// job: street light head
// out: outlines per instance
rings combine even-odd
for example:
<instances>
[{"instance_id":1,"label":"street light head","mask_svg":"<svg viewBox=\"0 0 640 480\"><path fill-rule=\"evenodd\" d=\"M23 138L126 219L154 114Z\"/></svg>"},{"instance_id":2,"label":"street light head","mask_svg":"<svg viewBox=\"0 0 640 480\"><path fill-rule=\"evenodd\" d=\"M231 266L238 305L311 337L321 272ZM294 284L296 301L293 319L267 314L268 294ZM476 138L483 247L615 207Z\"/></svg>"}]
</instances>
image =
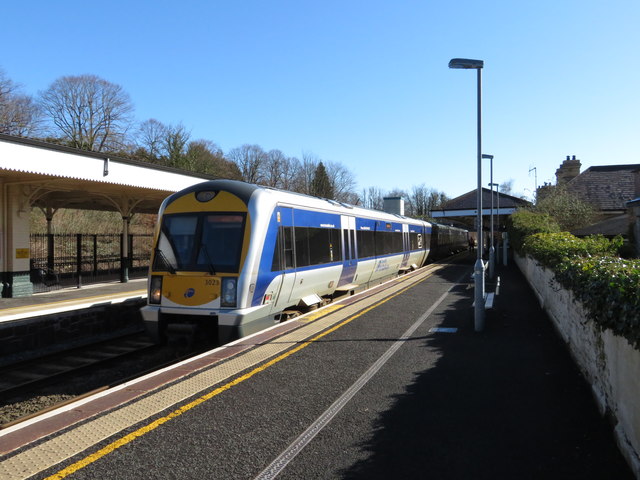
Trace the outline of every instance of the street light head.
<instances>
[{"instance_id":1,"label":"street light head","mask_svg":"<svg viewBox=\"0 0 640 480\"><path fill-rule=\"evenodd\" d=\"M479 60L458 58L450 59L449 65L448 63L449 68L462 69L482 69L484 64L483 60Z\"/></svg>"},{"instance_id":2,"label":"street light head","mask_svg":"<svg viewBox=\"0 0 640 480\"><path fill-rule=\"evenodd\" d=\"M489 159L491 160L495 157L492 155L486 154L482 154L482 159Z\"/></svg>"}]
</instances>

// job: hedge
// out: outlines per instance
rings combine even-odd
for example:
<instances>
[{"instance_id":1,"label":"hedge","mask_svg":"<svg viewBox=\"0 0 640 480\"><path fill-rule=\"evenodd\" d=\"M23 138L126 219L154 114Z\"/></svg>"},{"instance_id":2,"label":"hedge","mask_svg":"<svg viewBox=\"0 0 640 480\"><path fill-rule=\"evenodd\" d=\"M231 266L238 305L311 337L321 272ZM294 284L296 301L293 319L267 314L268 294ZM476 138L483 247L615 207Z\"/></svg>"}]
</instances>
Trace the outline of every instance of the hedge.
<instances>
[{"instance_id":1,"label":"hedge","mask_svg":"<svg viewBox=\"0 0 640 480\"><path fill-rule=\"evenodd\" d=\"M529 222L516 234L517 221L511 224L510 235L515 235L522 239L518 252L529 255L544 266L553 270L557 281L565 288L572 291L576 299L582 303L589 317L600 330L611 329L614 334L626 338L633 347L640 350L640 259L629 260L620 258L618 252L623 243L621 237L609 240L601 236L578 238L566 232L525 234L544 226L545 220L537 219L528 216L519 218Z\"/></svg>"},{"instance_id":2,"label":"hedge","mask_svg":"<svg viewBox=\"0 0 640 480\"><path fill-rule=\"evenodd\" d=\"M535 258L545 266L553 268L560 262L575 257L610 256L617 257L619 248L623 245L622 237L617 237L611 241L600 235L583 238L579 238L567 232L561 232L559 233L539 233L531 235L525 238L521 249L522 253L529 254Z\"/></svg>"}]
</instances>

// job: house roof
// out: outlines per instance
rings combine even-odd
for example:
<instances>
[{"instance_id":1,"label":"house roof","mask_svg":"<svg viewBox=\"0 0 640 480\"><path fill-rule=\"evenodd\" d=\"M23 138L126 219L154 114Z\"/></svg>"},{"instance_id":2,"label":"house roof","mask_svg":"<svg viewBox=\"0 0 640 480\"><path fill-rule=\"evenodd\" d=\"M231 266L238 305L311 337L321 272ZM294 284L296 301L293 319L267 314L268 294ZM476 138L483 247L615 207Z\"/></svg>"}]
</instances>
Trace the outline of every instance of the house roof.
<instances>
[{"instance_id":1,"label":"house roof","mask_svg":"<svg viewBox=\"0 0 640 480\"><path fill-rule=\"evenodd\" d=\"M606 219L594 224L571 231L571 233L579 237L598 234L610 237L618 235L627 236L628 234L630 224L628 215L625 214Z\"/></svg>"},{"instance_id":2,"label":"house roof","mask_svg":"<svg viewBox=\"0 0 640 480\"><path fill-rule=\"evenodd\" d=\"M601 211L626 210L626 202L638 197L636 189L636 173L640 168L640 164L628 164L626 165L592 166L568 182L567 188L578 195L581 199L590 204L595 208Z\"/></svg>"}]
</instances>

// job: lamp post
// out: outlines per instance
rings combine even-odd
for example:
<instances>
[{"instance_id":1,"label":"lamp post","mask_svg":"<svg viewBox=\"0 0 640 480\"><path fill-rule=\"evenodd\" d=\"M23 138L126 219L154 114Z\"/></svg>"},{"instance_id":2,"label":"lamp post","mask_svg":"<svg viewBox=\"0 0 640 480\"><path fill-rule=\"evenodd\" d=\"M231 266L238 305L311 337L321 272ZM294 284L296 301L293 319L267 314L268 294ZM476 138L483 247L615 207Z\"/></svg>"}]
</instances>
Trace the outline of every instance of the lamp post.
<instances>
[{"instance_id":1,"label":"lamp post","mask_svg":"<svg viewBox=\"0 0 640 480\"><path fill-rule=\"evenodd\" d=\"M494 279L495 261L494 234L493 225L493 212L494 208L493 199L493 160L494 156L487 154L482 154L482 159L490 159L490 182L489 184L491 192L491 199L490 222L490 238L489 261L489 278Z\"/></svg>"},{"instance_id":2,"label":"lamp post","mask_svg":"<svg viewBox=\"0 0 640 480\"><path fill-rule=\"evenodd\" d=\"M495 183L494 185L496 188L496 198L497 202L496 215L496 220L497 224L498 232L501 232L500 225L499 216L500 206L499 187L499 183ZM498 253L496 260L496 264L500 264L500 257ZM498 239L502 238L500 233L498 233ZM502 242L502 247L504 251L504 242Z\"/></svg>"},{"instance_id":3,"label":"lamp post","mask_svg":"<svg viewBox=\"0 0 640 480\"><path fill-rule=\"evenodd\" d=\"M493 257L490 264L493 270L490 274L490 278L494 278L495 270L495 266L498 262L495 257L494 240L494 217L493 194L493 187L496 186L497 200L497 208L499 213L499 194L498 190L499 184L491 182L490 184L492 197L491 200L491 250L490 255ZM495 214L498 215L498 213Z\"/></svg>"},{"instance_id":4,"label":"lamp post","mask_svg":"<svg viewBox=\"0 0 640 480\"><path fill-rule=\"evenodd\" d=\"M454 58L448 63L449 68L460 69L475 69L477 72L477 217L476 221L477 225L477 236L478 240L477 257L474 267L474 328L476 332L481 332L484 328L485 319L484 314L484 266L482 258L483 243L482 224L482 171L481 167L482 153L482 94L482 77L481 73L483 68L484 62L480 60L458 58Z\"/></svg>"}]
</instances>

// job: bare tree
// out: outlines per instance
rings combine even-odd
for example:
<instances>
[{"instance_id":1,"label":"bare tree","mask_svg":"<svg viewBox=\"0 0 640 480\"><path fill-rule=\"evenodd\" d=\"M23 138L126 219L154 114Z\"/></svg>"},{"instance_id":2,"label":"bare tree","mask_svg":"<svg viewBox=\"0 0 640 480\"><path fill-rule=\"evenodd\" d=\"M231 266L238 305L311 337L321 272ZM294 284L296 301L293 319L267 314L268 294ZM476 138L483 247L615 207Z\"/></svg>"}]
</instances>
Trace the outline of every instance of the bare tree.
<instances>
[{"instance_id":1,"label":"bare tree","mask_svg":"<svg viewBox=\"0 0 640 480\"><path fill-rule=\"evenodd\" d=\"M41 122L42 115L38 106L31 97L20 93L20 86L14 82L5 75L4 71L0 69L0 133L19 136L32 136L38 134Z\"/></svg>"},{"instance_id":2,"label":"bare tree","mask_svg":"<svg viewBox=\"0 0 640 480\"><path fill-rule=\"evenodd\" d=\"M514 179L511 179L504 181L500 184L499 185L499 189L501 193L507 194L511 195L513 190Z\"/></svg>"},{"instance_id":3,"label":"bare tree","mask_svg":"<svg viewBox=\"0 0 640 480\"><path fill-rule=\"evenodd\" d=\"M40 105L53 124L52 134L61 137L74 147L93 151L118 150L124 143L124 138L132 122L133 106L128 94L119 86L93 75L81 75L79 76L64 76L53 82L48 89L40 93Z\"/></svg>"},{"instance_id":4,"label":"bare tree","mask_svg":"<svg viewBox=\"0 0 640 480\"><path fill-rule=\"evenodd\" d=\"M150 119L140 124L135 138L138 148L142 149L141 154L145 160L151 163L160 163L161 159L163 155L164 143L167 133L168 127L155 119Z\"/></svg>"},{"instance_id":5,"label":"bare tree","mask_svg":"<svg viewBox=\"0 0 640 480\"><path fill-rule=\"evenodd\" d=\"M311 183L320 160L318 156L312 153L307 152L303 152L301 161L299 162L299 166L294 184L294 191L306 194L311 194Z\"/></svg>"},{"instance_id":6,"label":"bare tree","mask_svg":"<svg viewBox=\"0 0 640 480\"><path fill-rule=\"evenodd\" d=\"M300 160L294 157L288 157L284 159L282 165L281 188L292 191L295 189L296 183L296 179L298 178L301 167Z\"/></svg>"},{"instance_id":7,"label":"bare tree","mask_svg":"<svg viewBox=\"0 0 640 480\"><path fill-rule=\"evenodd\" d=\"M368 187L367 189L363 190L360 204L365 208L377 210L383 210L383 202L384 192L378 187Z\"/></svg>"},{"instance_id":8,"label":"bare tree","mask_svg":"<svg viewBox=\"0 0 640 480\"><path fill-rule=\"evenodd\" d=\"M262 168L263 172L263 181L264 185L276 188L282 188L284 171L286 159L286 156L279 150L271 150L266 153L264 164Z\"/></svg>"},{"instance_id":9,"label":"bare tree","mask_svg":"<svg viewBox=\"0 0 640 480\"><path fill-rule=\"evenodd\" d=\"M353 203L357 197L355 193L355 187L356 183L353 173L339 162L328 162L326 165L327 174L329 178L334 196L334 199L343 202Z\"/></svg>"},{"instance_id":10,"label":"bare tree","mask_svg":"<svg viewBox=\"0 0 640 480\"><path fill-rule=\"evenodd\" d=\"M231 150L227 155L227 158L238 166L243 180L249 183L259 183L263 181L263 169L266 158L266 154L260 146L246 144Z\"/></svg>"},{"instance_id":11,"label":"bare tree","mask_svg":"<svg viewBox=\"0 0 640 480\"><path fill-rule=\"evenodd\" d=\"M412 187L411 194L407 197L411 207L411 211L406 214L418 218L426 218L430 216L432 211L440 207L440 206L449 199L444 192L440 192L432 188L426 187L424 183L420 185Z\"/></svg>"},{"instance_id":12,"label":"bare tree","mask_svg":"<svg viewBox=\"0 0 640 480\"><path fill-rule=\"evenodd\" d=\"M411 216L422 218L427 217L429 210L429 205L430 191L424 184L420 184L422 185L412 187L411 200L412 208Z\"/></svg>"}]
</instances>

